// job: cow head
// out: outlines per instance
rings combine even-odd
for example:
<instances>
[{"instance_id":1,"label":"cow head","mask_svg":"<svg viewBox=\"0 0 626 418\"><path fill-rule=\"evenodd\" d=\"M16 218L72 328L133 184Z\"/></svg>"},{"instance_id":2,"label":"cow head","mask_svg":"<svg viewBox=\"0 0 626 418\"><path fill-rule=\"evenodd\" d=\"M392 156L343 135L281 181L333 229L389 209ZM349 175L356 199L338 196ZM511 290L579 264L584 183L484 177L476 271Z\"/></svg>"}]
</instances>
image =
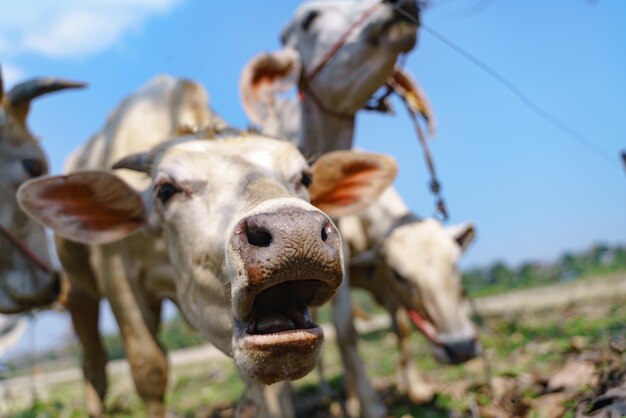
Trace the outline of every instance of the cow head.
<instances>
[{"instance_id":1,"label":"cow head","mask_svg":"<svg viewBox=\"0 0 626 418\"><path fill-rule=\"evenodd\" d=\"M176 283L177 301L186 318L224 352L232 354L243 373L253 379L266 383L302 377L316 365L323 339L322 330L310 320L309 307L322 304L332 296L343 277L342 247L339 233L327 214L339 216L357 211L374 201L395 176L396 166L391 157L346 151L324 155L310 168L296 147L288 143L261 137L221 139L213 141L182 139L157 148L150 153L130 156L115 166L149 172L151 180L150 187L140 195L110 172L85 172L31 181L20 189L19 200L29 214L69 239L89 243L105 243L121 239L140 229L155 231L163 237L170 257L179 275Z\"/></svg>"},{"instance_id":2,"label":"cow head","mask_svg":"<svg viewBox=\"0 0 626 418\"><path fill-rule=\"evenodd\" d=\"M46 267L51 265L47 239L43 228L27 216L19 207L15 197L19 186L27 180L46 174L48 170L47 160L38 140L28 130L26 121L31 100L43 94L63 89L83 87L83 84L53 79L38 79L19 84L5 94L2 85L2 77L0 73L0 195L2 199L0 205L0 244L0 313L14 313L49 304L55 300L60 290L59 278L57 274L45 268L38 266L36 260Z\"/></svg>"},{"instance_id":3,"label":"cow head","mask_svg":"<svg viewBox=\"0 0 626 418\"><path fill-rule=\"evenodd\" d=\"M315 102L337 114L353 115L364 106L373 93L384 84L392 74L399 54L409 52L416 43L419 15L419 7L415 0L377 0L355 1L320 0L307 2L297 10L292 20L283 31L281 38L284 49L273 53L263 53L252 59L243 72L240 86L245 110L252 121L264 127L275 124L273 120L280 111L275 95L299 85L304 98L315 97Z\"/></svg>"},{"instance_id":4,"label":"cow head","mask_svg":"<svg viewBox=\"0 0 626 418\"><path fill-rule=\"evenodd\" d=\"M463 292L458 265L461 254L471 243L475 236L475 229L472 224L466 223L445 228L438 220L426 219L399 226L385 239L382 249L387 280L396 297L408 311L411 318L422 332L429 338L438 360L445 363L462 363L478 355L479 347L475 329L463 305Z\"/></svg>"}]
</instances>

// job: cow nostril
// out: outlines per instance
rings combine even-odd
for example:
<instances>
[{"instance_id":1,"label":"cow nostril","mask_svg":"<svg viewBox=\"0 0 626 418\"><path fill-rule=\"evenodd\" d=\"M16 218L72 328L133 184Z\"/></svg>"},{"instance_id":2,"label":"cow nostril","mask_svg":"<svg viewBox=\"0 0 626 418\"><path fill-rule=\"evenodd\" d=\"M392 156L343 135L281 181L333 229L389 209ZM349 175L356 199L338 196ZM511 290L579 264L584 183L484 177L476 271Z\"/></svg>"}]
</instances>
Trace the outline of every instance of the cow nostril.
<instances>
[{"instance_id":1,"label":"cow nostril","mask_svg":"<svg viewBox=\"0 0 626 418\"><path fill-rule=\"evenodd\" d=\"M326 225L323 229L322 227L321 236L321 240L325 242L328 238L328 235L326 229L327 229Z\"/></svg>"},{"instance_id":2,"label":"cow nostril","mask_svg":"<svg viewBox=\"0 0 626 418\"><path fill-rule=\"evenodd\" d=\"M53 275L53 285L52 290L54 294L54 298L58 297L60 295L61 291L61 280L60 275L58 272L54 272Z\"/></svg>"},{"instance_id":3,"label":"cow nostril","mask_svg":"<svg viewBox=\"0 0 626 418\"><path fill-rule=\"evenodd\" d=\"M256 230L248 230L246 234L247 235L248 243L254 246L261 247L269 247L272 242L272 237L270 233L261 229Z\"/></svg>"}]
</instances>

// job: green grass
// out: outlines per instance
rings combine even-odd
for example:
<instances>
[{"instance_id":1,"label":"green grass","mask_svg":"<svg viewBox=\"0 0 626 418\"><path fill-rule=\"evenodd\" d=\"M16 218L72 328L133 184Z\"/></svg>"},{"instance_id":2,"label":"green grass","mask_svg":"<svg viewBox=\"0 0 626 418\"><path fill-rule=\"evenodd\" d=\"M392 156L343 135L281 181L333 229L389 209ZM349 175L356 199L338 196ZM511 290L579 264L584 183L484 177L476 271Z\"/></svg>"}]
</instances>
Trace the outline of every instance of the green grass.
<instances>
[{"instance_id":1,"label":"green grass","mask_svg":"<svg viewBox=\"0 0 626 418\"><path fill-rule=\"evenodd\" d=\"M610 338L626 338L626 304L617 300L611 303L595 303L554 311L546 311L509 317L487 317L481 332L481 340L491 364L492 375L497 378L511 381L520 376L539 376L546 378L561 366L567 356L574 355L577 350L607 353ZM387 387L384 398L392 416L444 417L452 413L465 413L472 402L483 406L490 405L493 400L487 388L484 359L476 359L464 365L443 367L434 360L424 339L416 332L410 337L410 345L416 363L424 378L438 387L439 394L433 403L425 406L412 405L393 389L398 354L394 335L385 331L375 331L363 336L359 349L376 384ZM243 392L244 387L231 361L219 361L214 363L198 365L172 370L167 397L167 406L179 416L191 418L208 417L216 407L224 408L236 402ZM38 401L30 408L12 411L11 417L63 418L85 416L82 385L77 382L53 388L45 401ZM145 413L129 379L115 376L111 379L107 406L110 417L142 417ZM323 360L326 376L335 392L341 391L343 375L342 365L337 347L333 344L326 344ZM309 397L317 391L319 381L317 373L313 372L294 384L299 398ZM530 405L542 392L537 384L515 391L518 401ZM536 410L527 416L540 416ZM569 407L573 408L575 401L571 401Z\"/></svg>"}]
</instances>

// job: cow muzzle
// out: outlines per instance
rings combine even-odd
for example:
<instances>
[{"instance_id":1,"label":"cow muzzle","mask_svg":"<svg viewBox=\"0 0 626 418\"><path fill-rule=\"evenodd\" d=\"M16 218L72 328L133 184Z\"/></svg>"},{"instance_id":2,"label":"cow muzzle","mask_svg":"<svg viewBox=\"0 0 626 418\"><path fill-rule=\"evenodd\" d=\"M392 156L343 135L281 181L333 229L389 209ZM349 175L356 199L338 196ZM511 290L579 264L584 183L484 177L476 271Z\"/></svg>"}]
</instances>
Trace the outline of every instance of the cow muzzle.
<instances>
[{"instance_id":1,"label":"cow muzzle","mask_svg":"<svg viewBox=\"0 0 626 418\"><path fill-rule=\"evenodd\" d=\"M56 271L49 274L39 272L35 273L16 271L4 273L4 284L0 291L5 293L4 298L12 300L15 305L14 311L9 312L0 308L0 313L13 313L24 312L34 308L44 307L53 303L58 299L61 292L61 282L59 274Z\"/></svg>"},{"instance_id":2,"label":"cow muzzle","mask_svg":"<svg viewBox=\"0 0 626 418\"><path fill-rule=\"evenodd\" d=\"M482 351L482 347L476 338L472 337L464 340L444 343L434 352L436 357L442 364L462 364L476 357Z\"/></svg>"},{"instance_id":3,"label":"cow muzzle","mask_svg":"<svg viewBox=\"0 0 626 418\"><path fill-rule=\"evenodd\" d=\"M267 384L282 380L301 378L317 364L323 340L323 331L311 319L309 308L323 304L333 296L343 277L341 242L338 230L329 218L319 211L288 207L272 212L262 213L246 217L235 226L230 244L234 258L239 260L232 272L232 298L235 327L234 343L235 357L243 372L255 379Z\"/></svg>"},{"instance_id":4,"label":"cow muzzle","mask_svg":"<svg viewBox=\"0 0 626 418\"><path fill-rule=\"evenodd\" d=\"M381 41L382 45L398 52L406 53L413 49L417 41L417 30L420 25L420 11L418 6L416 0L384 0L383 2L393 9L392 18L385 25L385 29Z\"/></svg>"}]
</instances>

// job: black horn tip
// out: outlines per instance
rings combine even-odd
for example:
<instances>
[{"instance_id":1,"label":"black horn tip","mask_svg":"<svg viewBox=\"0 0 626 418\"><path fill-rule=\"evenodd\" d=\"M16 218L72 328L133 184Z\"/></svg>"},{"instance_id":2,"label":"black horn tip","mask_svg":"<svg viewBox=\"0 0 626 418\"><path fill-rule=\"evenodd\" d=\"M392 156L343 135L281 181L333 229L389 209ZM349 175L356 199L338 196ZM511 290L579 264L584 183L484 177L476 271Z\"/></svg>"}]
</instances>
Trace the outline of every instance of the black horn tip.
<instances>
[{"instance_id":1,"label":"black horn tip","mask_svg":"<svg viewBox=\"0 0 626 418\"><path fill-rule=\"evenodd\" d=\"M140 153L127 156L118 161L111 166L112 170L121 169L127 169L146 173L150 173L151 167L151 159L149 154L145 153Z\"/></svg>"},{"instance_id":2,"label":"black horn tip","mask_svg":"<svg viewBox=\"0 0 626 418\"><path fill-rule=\"evenodd\" d=\"M19 84L13 87L7 94L11 104L16 105L27 103L40 96L50 93L71 88L83 88L87 86L86 83L55 78L37 78Z\"/></svg>"}]
</instances>

